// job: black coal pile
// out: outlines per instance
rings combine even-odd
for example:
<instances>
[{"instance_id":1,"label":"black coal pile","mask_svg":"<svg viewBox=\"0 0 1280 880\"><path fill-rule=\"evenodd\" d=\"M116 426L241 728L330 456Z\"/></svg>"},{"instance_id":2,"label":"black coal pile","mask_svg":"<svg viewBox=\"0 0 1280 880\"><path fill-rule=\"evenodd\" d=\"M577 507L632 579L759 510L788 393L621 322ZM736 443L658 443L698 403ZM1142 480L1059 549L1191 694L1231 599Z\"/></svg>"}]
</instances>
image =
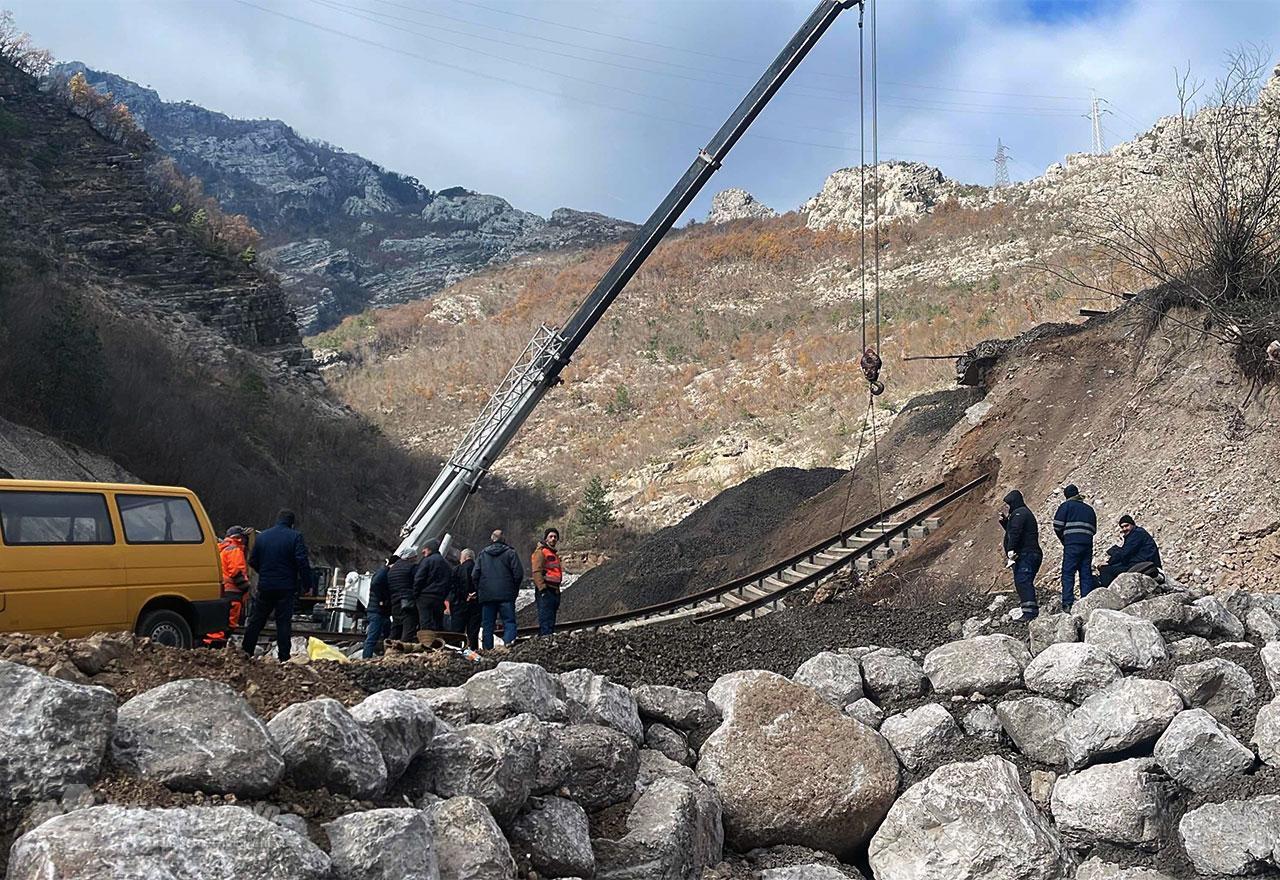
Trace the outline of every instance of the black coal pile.
<instances>
[{"instance_id":1,"label":"black coal pile","mask_svg":"<svg viewBox=\"0 0 1280 880\"><path fill-rule=\"evenodd\" d=\"M661 530L640 541L629 554L585 573L564 595L560 615L562 620L580 619L634 609L675 598L714 586L773 561L765 556L764 539L792 514L792 508L834 484L845 472L838 469L775 468L722 493L677 524Z\"/></svg>"}]
</instances>

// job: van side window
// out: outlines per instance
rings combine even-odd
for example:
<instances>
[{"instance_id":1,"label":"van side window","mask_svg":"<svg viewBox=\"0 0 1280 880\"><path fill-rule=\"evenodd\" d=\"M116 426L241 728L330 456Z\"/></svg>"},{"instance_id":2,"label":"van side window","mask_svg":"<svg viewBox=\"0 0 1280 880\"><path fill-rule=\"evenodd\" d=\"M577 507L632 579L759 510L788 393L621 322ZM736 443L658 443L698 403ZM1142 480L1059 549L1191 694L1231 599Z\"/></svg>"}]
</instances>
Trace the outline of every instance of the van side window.
<instances>
[{"instance_id":1,"label":"van side window","mask_svg":"<svg viewBox=\"0 0 1280 880\"><path fill-rule=\"evenodd\" d=\"M95 493L10 491L0 491L0 529L5 545L112 544L116 542L104 495Z\"/></svg>"},{"instance_id":2,"label":"van side window","mask_svg":"<svg viewBox=\"0 0 1280 880\"><path fill-rule=\"evenodd\" d=\"M190 503L184 497L117 494L116 498L125 535L125 540L130 543L202 543L205 537Z\"/></svg>"}]
</instances>

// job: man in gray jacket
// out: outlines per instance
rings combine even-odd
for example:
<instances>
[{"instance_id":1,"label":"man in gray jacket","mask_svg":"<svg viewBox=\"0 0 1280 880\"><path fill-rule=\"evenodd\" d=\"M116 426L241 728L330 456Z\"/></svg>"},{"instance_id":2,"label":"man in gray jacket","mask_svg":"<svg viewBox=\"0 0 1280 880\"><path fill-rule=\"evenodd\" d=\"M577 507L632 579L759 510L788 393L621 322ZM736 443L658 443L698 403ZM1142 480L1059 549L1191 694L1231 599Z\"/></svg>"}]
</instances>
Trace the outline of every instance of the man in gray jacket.
<instances>
[{"instance_id":1,"label":"man in gray jacket","mask_svg":"<svg viewBox=\"0 0 1280 880\"><path fill-rule=\"evenodd\" d=\"M501 614L504 626L503 641L508 645L513 643L517 634L515 600L525 576L524 570L515 550L504 541L501 529L491 532L491 544L477 555L472 576L481 610L482 630L482 647L487 650L493 648L493 636L497 616Z\"/></svg>"}]
</instances>

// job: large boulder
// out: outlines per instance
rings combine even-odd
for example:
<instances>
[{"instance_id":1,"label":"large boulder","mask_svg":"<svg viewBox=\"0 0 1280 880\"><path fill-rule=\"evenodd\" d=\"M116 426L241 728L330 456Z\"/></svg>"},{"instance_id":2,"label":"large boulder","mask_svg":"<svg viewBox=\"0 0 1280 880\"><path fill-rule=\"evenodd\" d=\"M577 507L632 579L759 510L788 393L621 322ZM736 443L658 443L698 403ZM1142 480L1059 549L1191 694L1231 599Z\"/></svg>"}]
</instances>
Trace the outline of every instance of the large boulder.
<instances>
[{"instance_id":1,"label":"large boulder","mask_svg":"<svg viewBox=\"0 0 1280 880\"><path fill-rule=\"evenodd\" d=\"M616 840L600 838L594 841L597 880L694 880L702 870L693 859L693 838L697 806L693 789L674 778L660 778L647 788L627 815L627 833Z\"/></svg>"},{"instance_id":2,"label":"large boulder","mask_svg":"<svg viewBox=\"0 0 1280 880\"><path fill-rule=\"evenodd\" d=\"M425 751L435 734L437 719L426 703L408 692L388 689L372 694L351 710L351 715L362 725L379 747L385 762L389 781L393 782L401 777L412 761Z\"/></svg>"},{"instance_id":3,"label":"large boulder","mask_svg":"<svg viewBox=\"0 0 1280 880\"><path fill-rule=\"evenodd\" d=\"M1271 767L1280 767L1280 697L1260 708L1256 717L1252 742L1257 747L1258 755L1262 762Z\"/></svg>"},{"instance_id":4,"label":"large boulder","mask_svg":"<svg viewBox=\"0 0 1280 880\"><path fill-rule=\"evenodd\" d=\"M298 788L308 789L325 788L361 799L376 797L387 786L387 768L381 751L375 741L339 702L329 697L287 706L267 724L268 731L279 746L285 762L285 779Z\"/></svg>"},{"instance_id":5,"label":"large boulder","mask_svg":"<svg viewBox=\"0 0 1280 880\"><path fill-rule=\"evenodd\" d=\"M591 878L595 871L595 860L592 848L588 817L582 807L573 801L557 797L533 798L512 824L509 839L516 853L527 857L533 868L543 876L561 878L570 877Z\"/></svg>"},{"instance_id":6,"label":"large boulder","mask_svg":"<svg viewBox=\"0 0 1280 880\"><path fill-rule=\"evenodd\" d=\"M1125 613L1147 620L1163 632L1188 632L1189 611L1179 595L1167 594L1146 599L1128 606L1124 609Z\"/></svg>"},{"instance_id":7,"label":"large boulder","mask_svg":"<svg viewBox=\"0 0 1280 880\"><path fill-rule=\"evenodd\" d=\"M852 656L825 650L801 664L792 678L797 683L813 688L825 699L834 704L843 707L863 697L863 682L859 660Z\"/></svg>"},{"instance_id":8,"label":"large boulder","mask_svg":"<svg viewBox=\"0 0 1280 880\"><path fill-rule=\"evenodd\" d=\"M284 772L285 763L267 728L242 697L226 684L205 679L172 681L135 696L120 707L111 746L112 763L129 775L152 779L178 791L200 791L258 798L274 790Z\"/></svg>"},{"instance_id":9,"label":"large boulder","mask_svg":"<svg viewBox=\"0 0 1280 880\"><path fill-rule=\"evenodd\" d=\"M1068 764L1073 767L1081 767L1107 755L1117 754L1139 745L1154 741L1184 707L1182 699L1168 682L1126 678L1115 682L1092 696L1068 715L1061 736Z\"/></svg>"},{"instance_id":10,"label":"large boulder","mask_svg":"<svg viewBox=\"0 0 1280 880\"><path fill-rule=\"evenodd\" d=\"M528 799L537 779L539 743L536 739L522 732L498 726L471 724L435 736L422 759L426 789L444 798L473 797L485 805L500 822L506 823L515 817Z\"/></svg>"},{"instance_id":11,"label":"large boulder","mask_svg":"<svg viewBox=\"0 0 1280 880\"><path fill-rule=\"evenodd\" d=\"M523 714L500 722L494 726L528 739L528 745L534 749L537 755L537 768L530 793L537 795L556 792L565 784L571 772L570 757L559 739L559 731L565 726L559 723L538 721L533 715Z\"/></svg>"},{"instance_id":12,"label":"large boulder","mask_svg":"<svg viewBox=\"0 0 1280 880\"><path fill-rule=\"evenodd\" d=\"M947 695L979 693L988 696L1001 694L1021 686L1023 671L1030 661L1030 654L1020 641L1004 635L986 635L947 643L933 650L925 657L923 668L936 692Z\"/></svg>"},{"instance_id":13,"label":"large boulder","mask_svg":"<svg viewBox=\"0 0 1280 880\"><path fill-rule=\"evenodd\" d=\"M721 802L714 788L704 783L693 770L673 762L658 754L645 750L641 752L640 769L637 778L637 788L642 794L656 782L663 779L672 779L681 782L693 791L695 806L693 820L692 857L691 864L695 870L700 867L719 863L723 857L724 833ZM647 814L643 811L638 818L642 818Z\"/></svg>"},{"instance_id":14,"label":"large boulder","mask_svg":"<svg viewBox=\"0 0 1280 880\"><path fill-rule=\"evenodd\" d=\"M89 785L96 781L116 720L115 696L105 688L80 685L47 676L23 665L0 660L0 801L26 802L59 797L68 785Z\"/></svg>"},{"instance_id":15,"label":"large boulder","mask_svg":"<svg viewBox=\"0 0 1280 880\"><path fill-rule=\"evenodd\" d=\"M1078 703L1122 677L1122 672L1108 653L1093 645L1082 643L1060 643L1049 646L1032 660L1023 673L1027 690L1046 696Z\"/></svg>"},{"instance_id":16,"label":"large boulder","mask_svg":"<svg viewBox=\"0 0 1280 880\"><path fill-rule=\"evenodd\" d=\"M1002 702L996 707L997 715L1006 733L1020 751L1029 758L1040 763L1056 766L1065 763L1065 754L1063 746L1058 736L1072 707L1062 703L1042 697L1030 697Z\"/></svg>"},{"instance_id":17,"label":"large boulder","mask_svg":"<svg viewBox=\"0 0 1280 880\"><path fill-rule=\"evenodd\" d=\"M330 843L330 855L336 880L440 880L431 827L426 815L421 810L400 808L350 813L326 824L324 828Z\"/></svg>"},{"instance_id":18,"label":"large boulder","mask_svg":"<svg viewBox=\"0 0 1280 880\"><path fill-rule=\"evenodd\" d=\"M1084 642L1108 653L1120 668L1127 671L1144 670L1167 658L1167 649L1158 629L1151 622L1120 611L1100 609L1093 612L1086 622Z\"/></svg>"},{"instance_id":19,"label":"large boulder","mask_svg":"<svg viewBox=\"0 0 1280 880\"><path fill-rule=\"evenodd\" d=\"M613 729L596 725L583 724L564 726L553 734L567 755L569 770L564 786L567 796L591 812L624 801L632 794L639 763L639 747L631 738Z\"/></svg>"},{"instance_id":20,"label":"large boulder","mask_svg":"<svg viewBox=\"0 0 1280 880\"><path fill-rule=\"evenodd\" d=\"M471 722L471 704L467 691L461 687L420 688L406 692L424 702L438 720L452 726L464 725Z\"/></svg>"},{"instance_id":21,"label":"large boulder","mask_svg":"<svg viewBox=\"0 0 1280 880\"><path fill-rule=\"evenodd\" d=\"M864 655L860 662L866 691L877 703L908 701L922 696L928 691L929 681L921 665L905 652L890 648L879 648Z\"/></svg>"},{"instance_id":22,"label":"large boulder","mask_svg":"<svg viewBox=\"0 0 1280 880\"><path fill-rule=\"evenodd\" d=\"M849 717L854 719L875 730L879 730L885 718L885 713L878 705L865 697L845 707L844 714Z\"/></svg>"},{"instance_id":23,"label":"large boulder","mask_svg":"<svg viewBox=\"0 0 1280 880\"><path fill-rule=\"evenodd\" d=\"M463 686L470 708L470 721L480 723L493 723L512 716L528 713L544 721L569 721L571 714L560 679L536 664L501 662L496 668L472 675Z\"/></svg>"},{"instance_id":24,"label":"large boulder","mask_svg":"<svg viewBox=\"0 0 1280 880\"><path fill-rule=\"evenodd\" d=\"M909 770L916 771L937 760L958 744L962 737L961 732L951 714L941 706L931 703L888 718L880 726L880 733L888 740L904 766Z\"/></svg>"},{"instance_id":25,"label":"large boulder","mask_svg":"<svg viewBox=\"0 0 1280 880\"><path fill-rule=\"evenodd\" d=\"M684 765L692 766L695 761L695 756L690 748L686 735L663 724L656 722L649 724L645 732L644 747L661 753L670 759Z\"/></svg>"},{"instance_id":26,"label":"large boulder","mask_svg":"<svg viewBox=\"0 0 1280 880\"><path fill-rule=\"evenodd\" d=\"M1125 868L1115 864L1103 861L1098 858L1092 858L1080 865L1075 876L1075 880L1174 880L1167 875L1153 869L1142 867Z\"/></svg>"},{"instance_id":27,"label":"large boulder","mask_svg":"<svg viewBox=\"0 0 1280 880\"><path fill-rule=\"evenodd\" d=\"M809 689L770 672L752 671L723 676L708 694L723 714L723 722L703 745L697 767L698 775L714 786L723 803L727 840L739 851L781 843L809 846L847 857L858 850L883 818L898 791L898 762L888 742L875 731L849 718Z\"/></svg>"},{"instance_id":28,"label":"large boulder","mask_svg":"<svg viewBox=\"0 0 1280 880\"><path fill-rule=\"evenodd\" d=\"M456 796L432 805L425 813L432 825L433 841L441 880L515 880L516 866L508 843L492 814L478 799L466 796Z\"/></svg>"},{"instance_id":29,"label":"large boulder","mask_svg":"<svg viewBox=\"0 0 1280 880\"><path fill-rule=\"evenodd\" d=\"M1168 803L1164 779L1157 773L1155 760L1148 758L1135 758L1116 763L1096 765L1064 776L1057 780L1052 792L1051 809L1058 828L1072 839L1085 842L1107 842L1131 846L1156 844L1165 832Z\"/></svg>"},{"instance_id":30,"label":"large boulder","mask_svg":"<svg viewBox=\"0 0 1280 880\"><path fill-rule=\"evenodd\" d=\"M1086 625L1094 612L1098 610L1121 610L1126 604L1121 597L1108 588L1096 588L1073 604L1070 614Z\"/></svg>"},{"instance_id":31,"label":"large boulder","mask_svg":"<svg viewBox=\"0 0 1280 880\"><path fill-rule=\"evenodd\" d=\"M719 712L704 694L669 686L653 685L641 685L632 689L641 716L648 720L657 721L679 730L691 731L715 720Z\"/></svg>"},{"instance_id":32,"label":"large boulder","mask_svg":"<svg viewBox=\"0 0 1280 880\"><path fill-rule=\"evenodd\" d=\"M1154 756L1161 769L1178 784L1193 792L1207 794L1248 772L1254 765L1254 756L1251 750L1241 744L1229 730L1204 709L1190 709L1179 713L1156 742Z\"/></svg>"},{"instance_id":33,"label":"large boulder","mask_svg":"<svg viewBox=\"0 0 1280 880\"><path fill-rule=\"evenodd\" d=\"M1160 589L1158 582L1148 575L1135 572L1126 572L1118 575L1112 582L1108 588L1127 606L1157 595Z\"/></svg>"},{"instance_id":34,"label":"large boulder","mask_svg":"<svg viewBox=\"0 0 1280 880\"><path fill-rule=\"evenodd\" d=\"M640 718L636 701L630 690L586 669L579 669L559 675L572 716L577 720L612 728L623 733L639 744L644 741L644 729Z\"/></svg>"},{"instance_id":35,"label":"large boulder","mask_svg":"<svg viewBox=\"0 0 1280 880\"><path fill-rule=\"evenodd\" d=\"M1195 616L1191 626L1191 631L1198 635L1237 641L1244 639L1246 632L1243 623L1215 596L1206 596L1191 602L1190 609Z\"/></svg>"},{"instance_id":36,"label":"large boulder","mask_svg":"<svg viewBox=\"0 0 1280 880\"><path fill-rule=\"evenodd\" d=\"M148 809L106 805L77 810L51 819L17 840L10 853L7 880L126 880L243 880L250 877L269 877L273 880L330 880L330 860L321 850L305 838L240 807Z\"/></svg>"},{"instance_id":37,"label":"large boulder","mask_svg":"<svg viewBox=\"0 0 1280 880\"><path fill-rule=\"evenodd\" d=\"M1178 667L1174 672L1172 683L1187 705L1194 708L1203 708L1220 721L1228 724L1239 725L1245 721L1257 697L1255 685L1249 673L1239 665L1223 658L1214 658L1197 663Z\"/></svg>"},{"instance_id":38,"label":"large boulder","mask_svg":"<svg viewBox=\"0 0 1280 880\"><path fill-rule=\"evenodd\" d=\"M911 787L898 799L870 843L869 860L877 880L1055 880L1068 875L1071 859L1057 831L1032 803L1020 785L1016 766L1001 758L991 755L976 761L944 765L926 779Z\"/></svg>"},{"instance_id":39,"label":"large boulder","mask_svg":"<svg viewBox=\"0 0 1280 880\"><path fill-rule=\"evenodd\" d=\"M1261 648L1260 657L1266 678L1274 696L1280 696L1280 642L1270 642Z\"/></svg>"},{"instance_id":40,"label":"large boulder","mask_svg":"<svg viewBox=\"0 0 1280 880\"><path fill-rule=\"evenodd\" d=\"M1240 876L1265 873L1280 867L1280 796L1270 795L1247 800L1236 800L1205 805L1185 813L1179 824L1179 833L1187 856L1200 874Z\"/></svg>"},{"instance_id":41,"label":"large boulder","mask_svg":"<svg viewBox=\"0 0 1280 880\"><path fill-rule=\"evenodd\" d=\"M1057 614L1042 614L1032 620L1028 627L1028 635L1031 655L1037 656L1052 644L1079 642L1079 619L1072 614L1064 613Z\"/></svg>"}]
</instances>

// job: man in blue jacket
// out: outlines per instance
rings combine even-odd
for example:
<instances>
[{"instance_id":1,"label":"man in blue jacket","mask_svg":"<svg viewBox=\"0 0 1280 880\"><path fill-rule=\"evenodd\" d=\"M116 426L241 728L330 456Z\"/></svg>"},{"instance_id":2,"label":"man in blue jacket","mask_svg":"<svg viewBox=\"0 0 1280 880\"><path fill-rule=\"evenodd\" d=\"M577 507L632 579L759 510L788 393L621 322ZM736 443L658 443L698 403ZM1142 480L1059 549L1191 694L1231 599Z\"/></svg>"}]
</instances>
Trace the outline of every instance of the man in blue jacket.
<instances>
[{"instance_id":1,"label":"man in blue jacket","mask_svg":"<svg viewBox=\"0 0 1280 880\"><path fill-rule=\"evenodd\" d=\"M1108 587L1120 573L1134 571L1157 577L1162 566L1159 551L1155 541L1148 531L1136 525L1132 517L1126 514L1118 521L1119 528L1123 536L1123 544L1118 547L1112 546L1108 551L1108 563L1099 567L1098 586Z\"/></svg>"},{"instance_id":2,"label":"man in blue jacket","mask_svg":"<svg viewBox=\"0 0 1280 880\"><path fill-rule=\"evenodd\" d=\"M249 564L258 574L257 593L244 637L243 649L250 656L254 655L258 639L269 614L274 612L277 634L278 657L281 662L287 661L290 655L292 615L296 596L312 584L312 573L307 550L302 534L295 529L296 517L291 510L281 510L273 527L259 533L249 556Z\"/></svg>"},{"instance_id":3,"label":"man in blue jacket","mask_svg":"<svg viewBox=\"0 0 1280 880\"><path fill-rule=\"evenodd\" d=\"M504 623L503 642L508 645L513 643L517 635L515 600L525 575L522 565L514 548L504 542L502 530L495 530L491 535L491 543L478 555L472 575L480 605L482 622L482 647L487 650L492 648L496 618L501 615Z\"/></svg>"},{"instance_id":4,"label":"man in blue jacket","mask_svg":"<svg viewBox=\"0 0 1280 880\"><path fill-rule=\"evenodd\" d=\"M1069 484L1062 489L1066 500L1059 507L1054 518L1054 531L1063 546L1062 579L1062 609L1069 612L1074 602L1075 580L1078 572L1080 584L1080 598L1086 596L1094 587L1092 568L1093 541L1097 528L1097 520L1095 510L1085 502L1075 484Z\"/></svg>"}]
</instances>

